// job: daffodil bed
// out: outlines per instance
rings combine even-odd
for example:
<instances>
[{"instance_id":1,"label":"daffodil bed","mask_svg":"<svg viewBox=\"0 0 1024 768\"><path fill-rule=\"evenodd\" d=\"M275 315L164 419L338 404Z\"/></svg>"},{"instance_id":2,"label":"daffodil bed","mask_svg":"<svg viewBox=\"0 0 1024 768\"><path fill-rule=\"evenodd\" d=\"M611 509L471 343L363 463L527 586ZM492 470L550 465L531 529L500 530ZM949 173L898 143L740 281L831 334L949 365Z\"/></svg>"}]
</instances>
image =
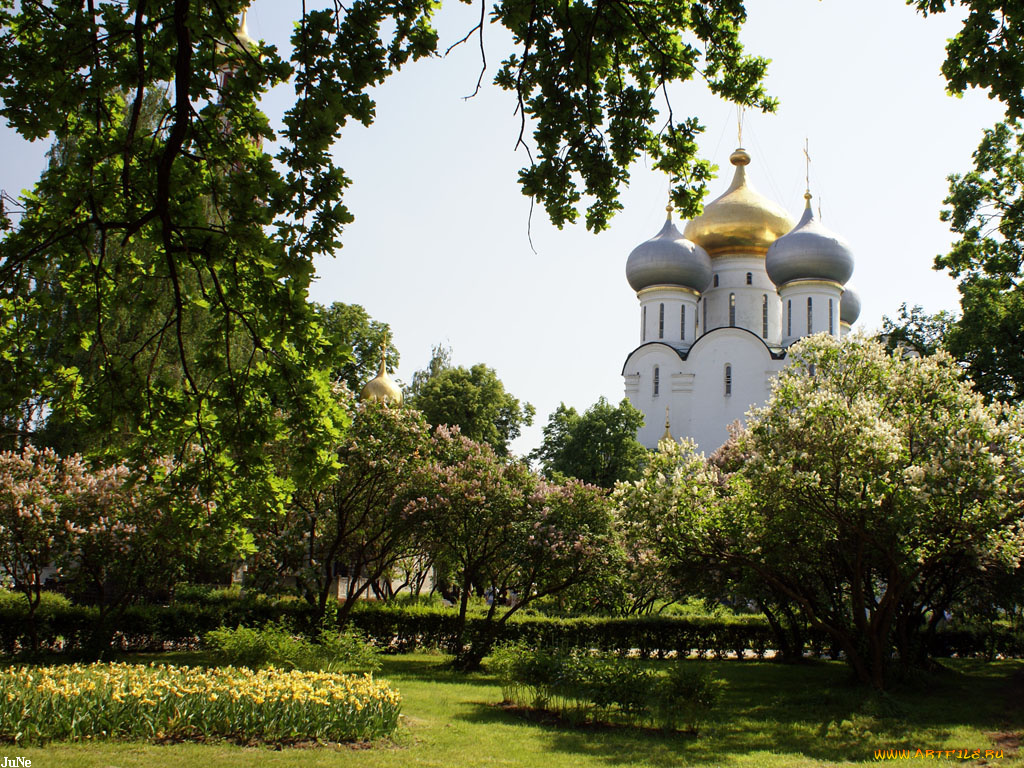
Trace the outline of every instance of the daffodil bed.
<instances>
[{"instance_id":1,"label":"daffodil bed","mask_svg":"<svg viewBox=\"0 0 1024 768\"><path fill-rule=\"evenodd\" d=\"M313 740L331 742L372 739L391 734L398 724L400 695L386 684L366 676L319 672L285 671L273 668L256 671L236 667L206 668L164 665L94 664L15 668L0 671L0 741L33 744L64 740L133 739L202 739L218 737L248 741L289 742Z\"/></svg>"}]
</instances>

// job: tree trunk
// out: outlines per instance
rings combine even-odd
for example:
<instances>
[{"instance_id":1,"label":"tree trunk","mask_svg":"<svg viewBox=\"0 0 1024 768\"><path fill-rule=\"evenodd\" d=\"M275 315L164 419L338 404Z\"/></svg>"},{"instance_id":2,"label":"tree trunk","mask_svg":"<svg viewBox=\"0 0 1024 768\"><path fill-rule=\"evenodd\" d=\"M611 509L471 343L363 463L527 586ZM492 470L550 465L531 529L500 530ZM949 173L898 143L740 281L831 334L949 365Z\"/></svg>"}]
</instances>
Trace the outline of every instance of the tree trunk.
<instances>
[{"instance_id":1,"label":"tree trunk","mask_svg":"<svg viewBox=\"0 0 1024 768\"><path fill-rule=\"evenodd\" d=\"M450 650L457 658L462 655L464 645L464 641L469 594L471 586L471 578L467 571L463 578L460 594L460 602L459 613L456 625L455 637L452 640L452 644Z\"/></svg>"}]
</instances>

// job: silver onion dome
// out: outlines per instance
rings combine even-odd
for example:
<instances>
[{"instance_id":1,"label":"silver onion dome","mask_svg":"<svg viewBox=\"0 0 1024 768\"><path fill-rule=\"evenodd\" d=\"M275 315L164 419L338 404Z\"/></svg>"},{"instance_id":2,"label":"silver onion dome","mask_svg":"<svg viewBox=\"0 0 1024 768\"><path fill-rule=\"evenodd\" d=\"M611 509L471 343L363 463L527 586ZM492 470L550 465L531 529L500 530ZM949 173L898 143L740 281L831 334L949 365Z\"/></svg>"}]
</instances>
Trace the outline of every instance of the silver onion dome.
<instances>
[{"instance_id":1,"label":"silver onion dome","mask_svg":"<svg viewBox=\"0 0 1024 768\"><path fill-rule=\"evenodd\" d=\"M844 240L823 226L817 219L810 204L811 197L809 193L804 196L808 203L799 222L791 231L777 240L768 248L765 265L769 277L777 287L795 280L809 279L828 280L844 285L853 273L854 261L851 249Z\"/></svg>"},{"instance_id":2,"label":"silver onion dome","mask_svg":"<svg viewBox=\"0 0 1024 768\"><path fill-rule=\"evenodd\" d=\"M852 286L847 285L841 298L840 303L840 322L847 325L851 325L856 322L861 312L861 300L859 294L854 290Z\"/></svg>"},{"instance_id":3,"label":"silver onion dome","mask_svg":"<svg viewBox=\"0 0 1024 768\"><path fill-rule=\"evenodd\" d=\"M629 284L637 292L654 285L681 285L701 293L710 283L712 278L711 259L703 248L684 238L669 216L660 232L656 236L634 248L627 259L626 274Z\"/></svg>"}]
</instances>

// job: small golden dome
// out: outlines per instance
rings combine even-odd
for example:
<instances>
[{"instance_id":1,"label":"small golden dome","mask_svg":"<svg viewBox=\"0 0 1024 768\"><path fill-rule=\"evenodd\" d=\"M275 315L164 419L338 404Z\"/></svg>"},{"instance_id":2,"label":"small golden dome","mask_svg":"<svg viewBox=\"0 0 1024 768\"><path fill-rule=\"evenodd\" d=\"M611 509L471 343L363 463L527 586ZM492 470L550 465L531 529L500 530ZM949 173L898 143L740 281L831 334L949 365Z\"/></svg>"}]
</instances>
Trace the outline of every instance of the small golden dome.
<instances>
[{"instance_id":1,"label":"small golden dome","mask_svg":"<svg viewBox=\"0 0 1024 768\"><path fill-rule=\"evenodd\" d=\"M403 401L403 396L400 388L388 375L385 364L386 344L382 349L380 366L377 376L368 382L362 389L360 395L360 401L381 401L388 404L401 405Z\"/></svg>"},{"instance_id":2,"label":"small golden dome","mask_svg":"<svg viewBox=\"0 0 1024 768\"><path fill-rule=\"evenodd\" d=\"M784 209L761 195L747 182L745 166L750 163L750 155L742 148L737 148L730 157L730 161L736 168L732 182L726 192L705 207L702 215L689 222L684 231L684 237L701 246L713 257L728 252L763 255L774 241L791 230L795 223Z\"/></svg>"}]
</instances>

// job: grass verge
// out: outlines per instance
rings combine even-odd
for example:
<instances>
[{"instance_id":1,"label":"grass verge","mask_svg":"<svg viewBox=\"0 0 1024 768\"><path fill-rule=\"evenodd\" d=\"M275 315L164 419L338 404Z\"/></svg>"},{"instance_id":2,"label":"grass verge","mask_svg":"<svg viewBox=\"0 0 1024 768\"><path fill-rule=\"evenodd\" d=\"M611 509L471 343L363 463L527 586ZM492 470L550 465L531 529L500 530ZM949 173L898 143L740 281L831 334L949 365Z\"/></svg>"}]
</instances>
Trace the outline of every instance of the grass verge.
<instances>
[{"instance_id":1,"label":"grass verge","mask_svg":"<svg viewBox=\"0 0 1024 768\"><path fill-rule=\"evenodd\" d=\"M726 681L722 699L697 738L621 729L575 731L557 724L532 721L496 706L501 697L499 685L487 673L464 675L443 669L441 656L419 655L387 657L378 678L385 678L402 693L404 717L397 738L370 747L325 747L277 750L220 744L62 744L39 748L0 747L2 754L30 757L33 768L127 768L164 765L185 768L276 766L383 768L419 768L457 766L497 766L519 768L718 766L806 768L876 763L875 750L981 750L981 760L933 756L896 762L956 765L1024 766L1016 744L1024 725L1024 662L949 661L947 670L877 697L852 684L845 665L825 661L794 667L769 662L693 661L707 672ZM1003 750L1002 759L984 759L984 750ZM178 657L174 663L196 663L201 657Z\"/></svg>"}]
</instances>

